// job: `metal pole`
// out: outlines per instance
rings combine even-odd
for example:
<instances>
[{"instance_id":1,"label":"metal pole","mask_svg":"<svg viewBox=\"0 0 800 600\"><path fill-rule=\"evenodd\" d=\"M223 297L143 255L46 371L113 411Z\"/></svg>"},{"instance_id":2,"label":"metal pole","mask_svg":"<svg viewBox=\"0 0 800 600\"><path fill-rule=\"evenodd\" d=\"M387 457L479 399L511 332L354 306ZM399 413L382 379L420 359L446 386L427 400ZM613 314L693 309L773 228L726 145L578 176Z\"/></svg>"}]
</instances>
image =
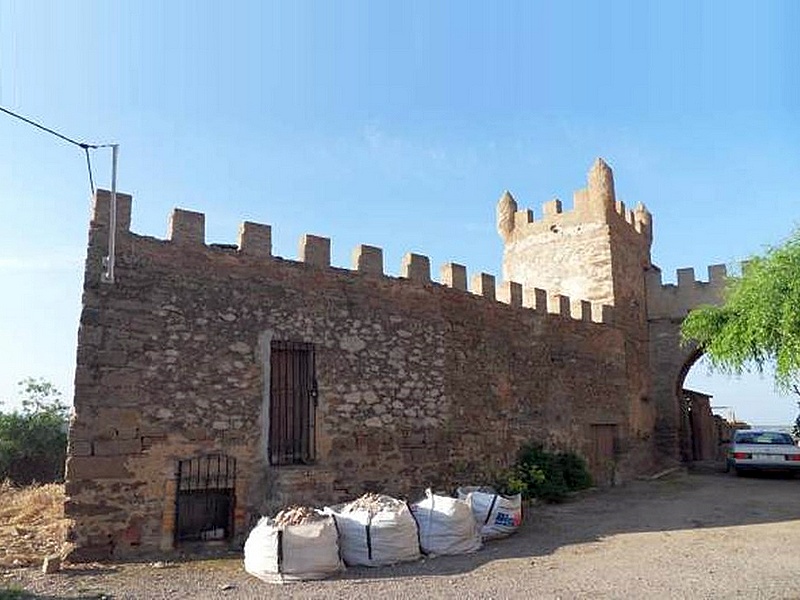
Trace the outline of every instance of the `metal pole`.
<instances>
[{"instance_id":1,"label":"metal pole","mask_svg":"<svg viewBox=\"0 0 800 600\"><path fill-rule=\"evenodd\" d=\"M106 280L109 284L114 282L115 253L116 241L117 202L116 191L117 167L119 144L112 144L112 168L111 187L109 231L109 244L107 262Z\"/></svg>"}]
</instances>

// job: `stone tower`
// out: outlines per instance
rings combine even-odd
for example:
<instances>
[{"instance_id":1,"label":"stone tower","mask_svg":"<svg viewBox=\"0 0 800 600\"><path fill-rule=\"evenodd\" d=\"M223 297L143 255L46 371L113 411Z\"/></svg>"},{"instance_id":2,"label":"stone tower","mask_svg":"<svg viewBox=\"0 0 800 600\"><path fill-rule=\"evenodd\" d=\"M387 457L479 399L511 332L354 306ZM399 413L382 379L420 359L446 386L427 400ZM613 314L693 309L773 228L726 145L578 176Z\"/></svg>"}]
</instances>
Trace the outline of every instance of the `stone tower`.
<instances>
[{"instance_id":1,"label":"stone tower","mask_svg":"<svg viewBox=\"0 0 800 600\"><path fill-rule=\"evenodd\" d=\"M534 219L532 210L519 210L516 202L508 191L503 194L497 205L497 229L504 242L503 279L520 283L526 288L542 288L553 294L567 295L574 300L581 299L614 306L617 326L642 328L646 321L644 309L645 303L644 270L650 267L650 248L652 240L651 215L640 202L632 212L626 209L624 203L616 200L612 170L602 159L598 158L588 173L588 186L574 192L574 208L565 212L559 199L544 203L542 219Z\"/></svg>"},{"instance_id":2,"label":"stone tower","mask_svg":"<svg viewBox=\"0 0 800 600\"><path fill-rule=\"evenodd\" d=\"M651 268L652 218L641 202L631 211L616 196L612 169L599 157L588 172L587 187L574 192L572 210L564 210L558 198L544 204L541 218L534 219L532 210L519 210L517 203L508 191L503 194L497 205L497 229L504 243L503 264L503 279L521 283L525 289L537 288L544 289L552 296L556 294L569 296L573 301L590 300L594 306L609 305L613 307L614 326L622 330L626 339L626 358L633 382L631 389L638 390L637 397L631 398L631 426L638 431L652 429L652 410L647 408L649 360L645 278L645 272Z\"/></svg>"}]
</instances>

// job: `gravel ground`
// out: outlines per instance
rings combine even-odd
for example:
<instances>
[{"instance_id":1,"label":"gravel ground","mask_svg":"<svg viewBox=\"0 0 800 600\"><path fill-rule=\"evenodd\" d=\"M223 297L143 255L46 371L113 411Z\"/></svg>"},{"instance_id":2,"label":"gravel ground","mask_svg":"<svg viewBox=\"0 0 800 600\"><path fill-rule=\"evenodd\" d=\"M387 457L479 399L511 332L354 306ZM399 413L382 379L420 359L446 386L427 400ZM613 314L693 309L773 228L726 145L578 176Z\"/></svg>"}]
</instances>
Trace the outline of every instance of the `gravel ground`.
<instances>
[{"instance_id":1,"label":"gravel ground","mask_svg":"<svg viewBox=\"0 0 800 600\"><path fill-rule=\"evenodd\" d=\"M656 481L638 481L606 491L592 491L566 504L533 507L519 533L511 538L490 543L473 555L433 558L386 568L354 568L333 579L319 582L278 585L265 584L243 571L241 557L180 563L157 568L150 564L67 566L59 573L47 576L32 568L1 572L0 588L25 589L37 598L107 598L119 599L182 598L345 598L349 600L387 598L800 598L800 581L796 547L800 544L800 480L769 477L740 478L715 472L676 473Z\"/></svg>"}]
</instances>

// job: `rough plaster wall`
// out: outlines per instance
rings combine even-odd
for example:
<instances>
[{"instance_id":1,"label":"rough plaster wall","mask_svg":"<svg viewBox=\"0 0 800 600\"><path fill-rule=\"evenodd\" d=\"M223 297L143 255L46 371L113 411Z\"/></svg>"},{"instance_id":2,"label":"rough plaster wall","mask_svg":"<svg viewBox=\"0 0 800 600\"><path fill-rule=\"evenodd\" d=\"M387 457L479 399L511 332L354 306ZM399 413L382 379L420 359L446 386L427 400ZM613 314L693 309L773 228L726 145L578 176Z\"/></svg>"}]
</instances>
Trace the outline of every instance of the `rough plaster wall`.
<instances>
[{"instance_id":1,"label":"rough plaster wall","mask_svg":"<svg viewBox=\"0 0 800 600\"><path fill-rule=\"evenodd\" d=\"M229 250L183 245L125 234L119 238L118 282L110 286L99 282L106 232L96 224L91 234L76 372L76 418L70 430L70 456L67 468L67 515L74 519L75 558L131 556L170 547L174 524L175 461L219 450L238 459L236 526L239 537L257 515L290 502L325 503L376 490L404 496L428 487L482 482L487 474L510 463L522 442L536 440L555 448L571 448L587 455L592 450L588 427L594 422L625 424L629 418L629 382L622 334L615 328L512 307L453 289L270 258L257 260ZM317 345L318 413L316 465L302 467L268 467L263 459L262 417L264 361L258 338L268 331L274 338L311 342Z\"/></svg>"}]
</instances>

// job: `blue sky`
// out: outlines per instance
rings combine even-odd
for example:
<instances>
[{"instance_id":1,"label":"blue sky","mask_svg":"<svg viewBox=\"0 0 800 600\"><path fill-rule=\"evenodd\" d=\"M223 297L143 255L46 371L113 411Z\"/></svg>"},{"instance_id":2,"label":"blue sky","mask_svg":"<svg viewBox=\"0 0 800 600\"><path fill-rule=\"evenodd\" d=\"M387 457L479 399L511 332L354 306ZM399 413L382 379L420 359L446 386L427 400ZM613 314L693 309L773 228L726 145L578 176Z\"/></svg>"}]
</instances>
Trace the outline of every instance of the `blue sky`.
<instances>
[{"instance_id":1,"label":"blue sky","mask_svg":"<svg viewBox=\"0 0 800 600\"><path fill-rule=\"evenodd\" d=\"M396 274L404 251L427 253L435 266L450 260L499 275L502 247L494 229L494 204L505 188L533 210L557 195L568 205L595 156L603 156L615 170L618 196L630 205L642 200L654 216L653 258L670 282L677 267L693 266L702 279L707 264L740 260L786 238L798 223L797 167L800 163L800 72L792 61L800 54L800 2L329 2L52 2L0 0L0 104L85 141L120 143L119 189L134 194L133 231L163 238L169 213L174 205L206 212L207 241L233 243L240 220L272 223L275 253L293 259L301 233L331 236L334 265L348 266L351 249L361 242L384 247L388 272ZM29 375L49 378L70 397L89 207L87 172L81 151L0 114L0 399L13 399L17 381ZM709 378L695 367L690 383L715 395L715 403L735 407L737 416L763 424L793 421L795 400L773 398L770 380ZM93 157L99 184L109 186L109 156L99 151Z\"/></svg>"}]
</instances>

